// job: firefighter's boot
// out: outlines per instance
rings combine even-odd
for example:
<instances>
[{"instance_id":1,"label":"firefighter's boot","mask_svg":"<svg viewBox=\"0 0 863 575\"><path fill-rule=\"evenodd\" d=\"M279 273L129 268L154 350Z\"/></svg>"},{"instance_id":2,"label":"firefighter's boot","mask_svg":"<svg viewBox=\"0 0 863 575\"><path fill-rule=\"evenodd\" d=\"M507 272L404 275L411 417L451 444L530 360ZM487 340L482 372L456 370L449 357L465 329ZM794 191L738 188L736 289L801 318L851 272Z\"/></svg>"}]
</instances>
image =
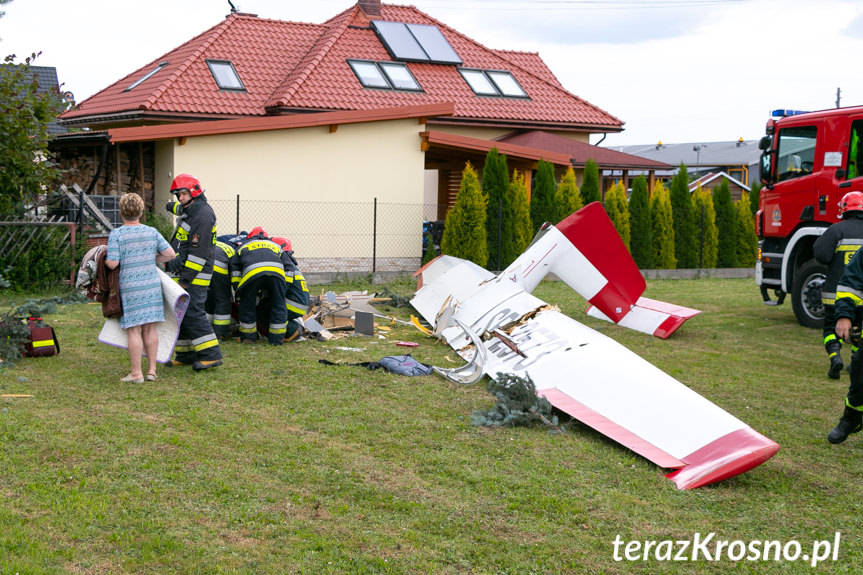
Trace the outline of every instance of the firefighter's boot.
<instances>
[{"instance_id":1,"label":"firefighter's boot","mask_svg":"<svg viewBox=\"0 0 863 575\"><path fill-rule=\"evenodd\" d=\"M829 378L834 379L840 379L841 372L844 367L844 363L841 356L838 351L830 355L830 366L827 374Z\"/></svg>"},{"instance_id":2,"label":"firefighter's boot","mask_svg":"<svg viewBox=\"0 0 863 575\"><path fill-rule=\"evenodd\" d=\"M859 432L863 426L863 412L850 406L847 401L843 415L835 428L830 431L827 438L830 443L835 444L842 443L850 434Z\"/></svg>"}]
</instances>

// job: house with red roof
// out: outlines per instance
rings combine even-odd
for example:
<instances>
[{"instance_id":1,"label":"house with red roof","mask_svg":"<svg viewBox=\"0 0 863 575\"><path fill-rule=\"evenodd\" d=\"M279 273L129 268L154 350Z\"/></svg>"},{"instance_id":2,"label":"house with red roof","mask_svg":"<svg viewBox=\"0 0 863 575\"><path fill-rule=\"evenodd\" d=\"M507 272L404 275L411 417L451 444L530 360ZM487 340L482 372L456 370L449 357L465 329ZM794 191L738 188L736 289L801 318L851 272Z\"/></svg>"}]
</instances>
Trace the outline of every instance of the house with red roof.
<instances>
[{"instance_id":1,"label":"house with red roof","mask_svg":"<svg viewBox=\"0 0 863 575\"><path fill-rule=\"evenodd\" d=\"M219 219L222 234L261 225L273 234L291 236L299 256L318 260L363 258L350 241L298 242L296 230L309 220L339 221L333 211L347 210L340 228L347 231L357 220L355 204L419 206L399 214L377 214L386 229L405 232L384 259L389 267L416 268L422 220L443 218L457 195L462 170L468 161L479 169L492 147L507 155L509 168L529 175L542 157L561 171L572 165L580 175L587 158L599 161L601 169L649 172L670 168L665 164L589 145L589 136L622 131L624 122L565 89L537 53L488 48L412 6L383 4L378 0L363 0L319 25L268 19L253 14L231 13L221 22L124 77L60 115L60 123L74 132L55 139L54 146L68 171L66 185L75 183L94 194L118 195L128 191L140 192L151 210L168 200L170 183L177 173L192 173L202 181ZM314 219L300 204L321 202Z\"/></svg>"}]
</instances>

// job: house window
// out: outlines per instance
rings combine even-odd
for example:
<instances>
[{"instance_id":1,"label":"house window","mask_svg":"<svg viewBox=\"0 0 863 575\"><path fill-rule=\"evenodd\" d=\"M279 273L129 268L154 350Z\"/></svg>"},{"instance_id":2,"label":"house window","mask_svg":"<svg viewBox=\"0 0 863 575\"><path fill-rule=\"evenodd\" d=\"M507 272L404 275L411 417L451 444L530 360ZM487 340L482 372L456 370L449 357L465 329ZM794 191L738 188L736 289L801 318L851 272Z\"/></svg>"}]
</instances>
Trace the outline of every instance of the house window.
<instances>
[{"instance_id":1,"label":"house window","mask_svg":"<svg viewBox=\"0 0 863 575\"><path fill-rule=\"evenodd\" d=\"M510 72L506 71L499 71L459 68L459 72L476 95L489 96L498 96L518 98L528 98L526 93L517 82Z\"/></svg>"},{"instance_id":2,"label":"house window","mask_svg":"<svg viewBox=\"0 0 863 575\"><path fill-rule=\"evenodd\" d=\"M462 64L461 59L437 27L428 25L408 24L399 22L377 21L372 21L372 26L382 43L394 59L419 62L428 62L440 64Z\"/></svg>"},{"instance_id":3,"label":"house window","mask_svg":"<svg viewBox=\"0 0 863 575\"><path fill-rule=\"evenodd\" d=\"M245 91L245 88L236 70L231 62L226 60L208 60L206 62L219 88L223 90L238 91Z\"/></svg>"},{"instance_id":4,"label":"house window","mask_svg":"<svg viewBox=\"0 0 863 575\"><path fill-rule=\"evenodd\" d=\"M367 88L387 89L411 91L423 91L405 64L394 62L380 62L357 60L348 60L348 63L363 86Z\"/></svg>"},{"instance_id":5,"label":"house window","mask_svg":"<svg viewBox=\"0 0 863 575\"><path fill-rule=\"evenodd\" d=\"M167 62L162 62L155 68L140 78L123 90L125 93L133 89L154 75L163 68L170 64Z\"/></svg>"}]
</instances>

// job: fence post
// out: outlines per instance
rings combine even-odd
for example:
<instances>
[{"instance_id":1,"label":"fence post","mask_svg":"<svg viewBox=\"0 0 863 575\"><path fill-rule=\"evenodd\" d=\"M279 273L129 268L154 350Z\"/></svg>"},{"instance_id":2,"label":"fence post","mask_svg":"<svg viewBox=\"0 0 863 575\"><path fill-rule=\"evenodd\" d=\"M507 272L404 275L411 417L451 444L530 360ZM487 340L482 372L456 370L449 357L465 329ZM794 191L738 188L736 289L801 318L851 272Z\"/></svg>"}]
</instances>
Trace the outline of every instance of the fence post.
<instances>
[{"instance_id":1,"label":"fence post","mask_svg":"<svg viewBox=\"0 0 863 575\"><path fill-rule=\"evenodd\" d=\"M240 231L240 196L238 193L236 196L236 235L239 235Z\"/></svg>"},{"instance_id":2,"label":"fence post","mask_svg":"<svg viewBox=\"0 0 863 575\"><path fill-rule=\"evenodd\" d=\"M376 272L376 240L377 224L376 226L377 218L377 199L375 196L374 200L373 215L373 243L372 266L372 274L374 275Z\"/></svg>"},{"instance_id":3,"label":"fence post","mask_svg":"<svg viewBox=\"0 0 863 575\"><path fill-rule=\"evenodd\" d=\"M85 221L85 193L82 188L79 193L79 222L79 226L78 233L83 236L83 232Z\"/></svg>"}]
</instances>

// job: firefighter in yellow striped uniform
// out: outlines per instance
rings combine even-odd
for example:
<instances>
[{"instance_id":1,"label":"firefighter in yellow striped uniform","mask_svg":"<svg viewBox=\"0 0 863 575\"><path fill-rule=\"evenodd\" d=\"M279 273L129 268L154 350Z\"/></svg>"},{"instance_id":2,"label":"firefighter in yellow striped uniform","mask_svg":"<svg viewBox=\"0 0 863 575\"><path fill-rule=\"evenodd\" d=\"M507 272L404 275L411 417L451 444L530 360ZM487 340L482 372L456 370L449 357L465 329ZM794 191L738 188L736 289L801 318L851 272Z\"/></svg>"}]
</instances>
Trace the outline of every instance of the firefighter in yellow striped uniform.
<instances>
[{"instance_id":1,"label":"firefighter in yellow striped uniform","mask_svg":"<svg viewBox=\"0 0 863 575\"><path fill-rule=\"evenodd\" d=\"M293 341L302 335L303 329L299 320L309 311L310 295L305 278L299 268L296 260L293 255L291 243L286 238L276 237L272 240L282 247L282 259L285 271L286 291L287 326L285 341Z\"/></svg>"},{"instance_id":2,"label":"firefighter in yellow striped uniform","mask_svg":"<svg viewBox=\"0 0 863 575\"><path fill-rule=\"evenodd\" d=\"M209 289L206 304L206 310L212 317L214 331L220 340L227 340L230 334L231 310L233 299L233 289L229 266L230 259L236 250L230 241L217 240L214 259L212 280Z\"/></svg>"},{"instance_id":3,"label":"firefighter in yellow striped uniform","mask_svg":"<svg viewBox=\"0 0 863 575\"><path fill-rule=\"evenodd\" d=\"M260 294L266 293L270 298L268 342L273 345L281 345L285 339L287 310L285 304L285 272L281 257L281 247L269 239L264 231L257 228L251 231L245 242L238 247L230 260L231 278L238 302L240 341L244 343L254 343L258 340L257 321L257 301Z\"/></svg>"},{"instance_id":4,"label":"firefighter in yellow striped uniform","mask_svg":"<svg viewBox=\"0 0 863 575\"><path fill-rule=\"evenodd\" d=\"M175 276L178 282L189 294L190 298L188 307L181 323L177 342L175 347L176 357L169 364L174 366L192 365L196 371L222 365L222 356L218 340L206 316L205 304L213 270L214 246L217 231L215 214L204 196L204 191L198 179L188 174L180 174L174 179L170 192L177 197L178 202L169 202L166 207L172 214L179 216L176 230L170 243L178 254L176 258L166 263L166 270Z\"/></svg>"}]
</instances>

